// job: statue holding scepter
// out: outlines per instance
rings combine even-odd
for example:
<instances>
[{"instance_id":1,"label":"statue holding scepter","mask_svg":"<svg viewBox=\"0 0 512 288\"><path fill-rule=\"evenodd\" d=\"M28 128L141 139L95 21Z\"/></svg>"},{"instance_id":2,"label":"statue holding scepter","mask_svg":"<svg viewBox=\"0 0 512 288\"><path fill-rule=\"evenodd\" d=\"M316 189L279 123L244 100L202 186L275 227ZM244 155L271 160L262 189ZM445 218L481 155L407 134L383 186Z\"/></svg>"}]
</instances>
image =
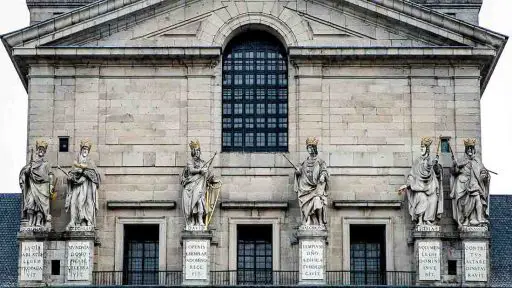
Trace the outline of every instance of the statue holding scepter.
<instances>
[{"instance_id":1,"label":"statue holding scepter","mask_svg":"<svg viewBox=\"0 0 512 288\"><path fill-rule=\"evenodd\" d=\"M453 217L460 229L466 226L485 226L488 224L489 212L489 200L488 202L489 193L490 177L489 170L485 168L480 159L477 158L475 149L476 139L464 139L465 153L463 159L457 160L452 156L453 161L452 168L451 194L453 210Z\"/></svg>"},{"instance_id":2,"label":"statue holding scepter","mask_svg":"<svg viewBox=\"0 0 512 288\"><path fill-rule=\"evenodd\" d=\"M27 219L27 227L43 227L47 230L51 229L50 201L54 186L54 177L49 163L45 158L48 144L45 140L36 140L36 156L34 160L32 151L29 163L22 168L19 175L19 182L23 197L22 204L22 219Z\"/></svg>"},{"instance_id":3,"label":"statue holding scepter","mask_svg":"<svg viewBox=\"0 0 512 288\"><path fill-rule=\"evenodd\" d=\"M438 143L437 154L433 160L430 156L430 147L433 141L428 136L421 139L421 155L414 161L407 179L406 189L409 206L409 212L411 216L411 220L419 226L424 225L435 225L435 222L440 219L443 212L443 194L442 179L443 169L439 162L439 141Z\"/></svg>"},{"instance_id":4,"label":"statue holding scepter","mask_svg":"<svg viewBox=\"0 0 512 288\"><path fill-rule=\"evenodd\" d=\"M301 209L301 221L302 225L313 225L326 227L327 221L327 195L329 175L325 161L317 157L318 153L317 149L318 141L315 137L308 137L306 141L306 147L309 154L308 158L297 167L287 158L283 155L295 168L295 172L294 191L298 194L299 205Z\"/></svg>"}]
</instances>

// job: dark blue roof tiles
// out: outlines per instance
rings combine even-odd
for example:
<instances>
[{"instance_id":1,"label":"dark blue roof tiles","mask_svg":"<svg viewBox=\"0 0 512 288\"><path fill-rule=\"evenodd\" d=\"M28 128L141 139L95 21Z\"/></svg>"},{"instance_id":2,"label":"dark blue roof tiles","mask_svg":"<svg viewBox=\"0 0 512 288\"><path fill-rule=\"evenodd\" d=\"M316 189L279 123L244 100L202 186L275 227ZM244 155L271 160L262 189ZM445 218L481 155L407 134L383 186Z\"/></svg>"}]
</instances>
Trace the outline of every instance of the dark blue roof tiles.
<instances>
[{"instance_id":1,"label":"dark blue roof tiles","mask_svg":"<svg viewBox=\"0 0 512 288\"><path fill-rule=\"evenodd\" d=\"M0 194L0 287L17 287L18 267L18 249L17 232L19 231L21 202L21 194L8 193L10 194Z\"/></svg>"},{"instance_id":2,"label":"dark blue roof tiles","mask_svg":"<svg viewBox=\"0 0 512 288\"><path fill-rule=\"evenodd\" d=\"M495 286L512 287L512 195L491 195L490 200L490 220L491 242L491 274L490 283L493 287Z\"/></svg>"}]
</instances>

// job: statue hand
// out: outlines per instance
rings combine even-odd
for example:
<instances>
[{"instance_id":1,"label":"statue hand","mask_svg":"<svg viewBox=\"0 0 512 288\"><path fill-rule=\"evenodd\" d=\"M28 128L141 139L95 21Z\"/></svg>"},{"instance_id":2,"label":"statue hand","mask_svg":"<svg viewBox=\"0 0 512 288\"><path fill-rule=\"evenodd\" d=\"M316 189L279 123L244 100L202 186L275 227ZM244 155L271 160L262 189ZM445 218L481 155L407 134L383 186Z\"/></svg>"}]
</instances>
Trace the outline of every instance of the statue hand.
<instances>
[{"instance_id":1,"label":"statue hand","mask_svg":"<svg viewBox=\"0 0 512 288\"><path fill-rule=\"evenodd\" d=\"M320 184L321 183L323 183L327 180L325 180L325 176L326 175L322 174L319 179Z\"/></svg>"},{"instance_id":2,"label":"statue hand","mask_svg":"<svg viewBox=\"0 0 512 288\"><path fill-rule=\"evenodd\" d=\"M204 175L205 174L209 171L208 170L205 166L204 168L200 169L200 173Z\"/></svg>"}]
</instances>

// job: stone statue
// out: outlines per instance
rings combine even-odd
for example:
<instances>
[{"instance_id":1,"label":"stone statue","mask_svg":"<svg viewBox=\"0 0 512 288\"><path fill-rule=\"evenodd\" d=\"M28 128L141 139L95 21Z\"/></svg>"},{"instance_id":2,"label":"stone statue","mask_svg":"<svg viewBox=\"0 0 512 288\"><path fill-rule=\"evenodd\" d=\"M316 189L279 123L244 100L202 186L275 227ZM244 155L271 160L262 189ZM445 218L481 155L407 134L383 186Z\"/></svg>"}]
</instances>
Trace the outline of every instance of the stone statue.
<instances>
[{"instance_id":1,"label":"stone statue","mask_svg":"<svg viewBox=\"0 0 512 288\"><path fill-rule=\"evenodd\" d=\"M49 164L45 159L48 143L43 140L37 140L35 145L36 151L36 156L34 160L34 154L32 149L29 163L21 169L19 176L19 182L22 192L23 197L22 212L22 219L27 220L27 227L40 227L50 231L51 227L50 201L54 186L54 177Z\"/></svg>"},{"instance_id":2,"label":"stone statue","mask_svg":"<svg viewBox=\"0 0 512 288\"><path fill-rule=\"evenodd\" d=\"M219 186L220 180L216 178L210 170L210 166L213 160L213 157L207 162L201 159L201 155L200 144L198 140L190 142L191 155L192 159L187 164L181 176L182 194L183 208L187 230L194 229L191 227L205 227L206 218L210 204L206 201L205 197L209 190L211 190L213 186Z\"/></svg>"},{"instance_id":3,"label":"stone statue","mask_svg":"<svg viewBox=\"0 0 512 288\"><path fill-rule=\"evenodd\" d=\"M301 219L302 225L314 225L325 226L327 223L327 199L328 181L329 175L326 164L323 160L317 157L318 153L317 150L318 140L312 136L306 139L306 146L309 156L299 167L295 167L296 171L294 185L294 191L298 194L299 205L301 209Z\"/></svg>"},{"instance_id":4,"label":"stone statue","mask_svg":"<svg viewBox=\"0 0 512 288\"><path fill-rule=\"evenodd\" d=\"M98 170L89 158L89 153L93 144L87 140L80 141L80 151L72 168L67 175L67 192L65 206L66 212L70 211L70 221L65 230L71 230L75 227L81 226L91 227L95 227L96 223L96 212L98 208L98 197L97 193L101 180Z\"/></svg>"},{"instance_id":5,"label":"stone statue","mask_svg":"<svg viewBox=\"0 0 512 288\"><path fill-rule=\"evenodd\" d=\"M433 161L430 155L430 147L432 143L432 139L426 137L421 140L421 156L415 160L407 179L407 196L409 204L409 213L413 222L419 225L433 225L436 221L440 219L443 212L443 196L442 177L443 171L442 167L438 162L439 157L437 154Z\"/></svg>"},{"instance_id":6,"label":"stone statue","mask_svg":"<svg viewBox=\"0 0 512 288\"><path fill-rule=\"evenodd\" d=\"M452 198L453 212L453 216L459 227L468 226L483 226L488 223L489 211L488 201L489 193L490 177L489 172L475 154L475 149L476 139L464 139L465 150L465 154L463 159L457 162L452 155L453 164L452 171L451 192L450 197Z\"/></svg>"}]
</instances>

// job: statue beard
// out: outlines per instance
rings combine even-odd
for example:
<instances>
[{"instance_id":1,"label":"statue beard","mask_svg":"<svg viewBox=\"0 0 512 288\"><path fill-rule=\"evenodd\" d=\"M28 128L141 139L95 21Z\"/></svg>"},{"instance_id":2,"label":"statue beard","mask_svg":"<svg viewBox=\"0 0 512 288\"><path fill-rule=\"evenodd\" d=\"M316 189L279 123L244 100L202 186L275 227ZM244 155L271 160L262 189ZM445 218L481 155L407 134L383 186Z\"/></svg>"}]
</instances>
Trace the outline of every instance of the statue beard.
<instances>
[{"instance_id":1,"label":"statue beard","mask_svg":"<svg viewBox=\"0 0 512 288\"><path fill-rule=\"evenodd\" d=\"M85 157L80 154L79 157L79 164L85 164L87 161L87 157Z\"/></svg>"}]
</instances>

